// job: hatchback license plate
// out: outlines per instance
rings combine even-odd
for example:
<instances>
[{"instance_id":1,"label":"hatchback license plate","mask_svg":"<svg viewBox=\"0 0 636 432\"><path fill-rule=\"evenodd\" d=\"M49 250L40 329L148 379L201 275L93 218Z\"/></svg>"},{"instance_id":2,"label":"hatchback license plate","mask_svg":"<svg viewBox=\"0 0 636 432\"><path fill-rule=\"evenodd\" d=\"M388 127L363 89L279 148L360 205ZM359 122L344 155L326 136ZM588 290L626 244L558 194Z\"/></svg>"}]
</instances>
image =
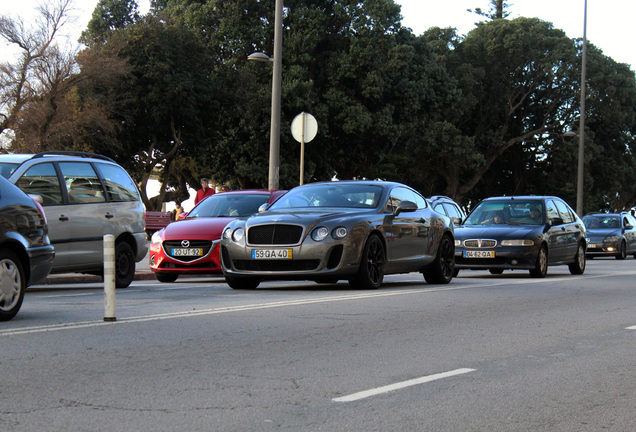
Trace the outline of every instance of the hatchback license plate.
<instances>
[{"instance_id":1,"label":"hatchback license plate","mask_svg":"<svg viewBox=\"0 0 636 432\"><path fill-rule=\"evenodd\" d=\"M203 254L203 249L199 248L175 248L171 249L171 255L174 256L202 256Z\"/></svg>"},{"instance_id":2,"label":"hatchback license plate","mask_svg":"<svg viewBox=\"0 0 636 432\"><path fill-rule=\"evenodd\" d=\"M464 251L463 253L463 257L466 258L494 258L495 256L495 251Z\"/></svg>"},{"instance_id":3,"label":"hatchback license plate","mask_svg":"<svg viewBox=\"0 0 636 432\"><path fill-rule=\"evenodd\" d=\"M292 249L252 249L252 259L292 259Z\"/></svg>"}]
</instances>

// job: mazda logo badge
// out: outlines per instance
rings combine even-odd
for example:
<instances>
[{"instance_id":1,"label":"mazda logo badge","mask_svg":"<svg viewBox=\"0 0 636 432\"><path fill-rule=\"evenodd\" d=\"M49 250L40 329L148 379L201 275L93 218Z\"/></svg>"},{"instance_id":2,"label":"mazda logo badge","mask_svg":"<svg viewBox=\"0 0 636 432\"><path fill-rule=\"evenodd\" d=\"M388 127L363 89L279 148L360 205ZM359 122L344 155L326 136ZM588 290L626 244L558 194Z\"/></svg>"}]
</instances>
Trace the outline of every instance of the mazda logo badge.
<instances>
[{"instance_id":1,"label":"mazda logo badge","mask_svg":"<svg viewBox=\"0 0 636 432\"><path fill-rule=\"evenodd\" d=\"M182 240L181 242L181 246L185 248L189 248L190 247L190 243L189 240Z\"/></svg>"}]
</instances>

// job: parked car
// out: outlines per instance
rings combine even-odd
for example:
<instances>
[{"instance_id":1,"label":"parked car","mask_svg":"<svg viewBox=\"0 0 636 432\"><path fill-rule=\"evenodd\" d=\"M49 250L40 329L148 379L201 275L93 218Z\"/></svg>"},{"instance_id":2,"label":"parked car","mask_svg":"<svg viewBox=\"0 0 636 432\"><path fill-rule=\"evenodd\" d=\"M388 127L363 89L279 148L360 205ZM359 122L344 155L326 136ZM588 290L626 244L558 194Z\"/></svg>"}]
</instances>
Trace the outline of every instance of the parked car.
<instances>
[{"instance_id":1,"label":"parked car","mask_svg":"<svg viewBox=\"0 0 636 432\"><path fill-rule=\"evenodd\" d=\"M103 275L103 235L114 234L116 247L116 286L120 288L129 286L134 277L135 263L141 261L147 253L144 213L145 209L136 185L124 169L111 159L100 155L81 152L43 152L38 154L0 155L0 174L28 194L37 196L43 207L49 226L49 235L56 252L52 273L78 272Z\"/></svg>"},{"instance_id":2,"label":"parked car","mask_svg":"<svg viewBox=\"0 0 636 432\"><path fill-rule=\"evenodd\" d=\"M386 274L421 272L428 283L449 283L453 276L454 264L453 229L450 219L432 210L426 199L413 189L400 183L377 181L338 181L307 184L294 188L269 207L266 211L230 222L224 231L221 243L222 266L227 284L234 289L255 289L263 280L313 280L317 282L334 283L340 280L348 280L351 286L358 289L374 289L380 287Z\"/></svg>"},{"instance_id":3,"label":"parked car","mask_svg":"<svg viewBox=\"0 0 636 432\"><path fill-rule=\"evenodd\" d=\"M184 218L171 223L167 226L152 235L149 254L150 268L159 282L174 282L181 274L222 274L218 247L223 229L231 221L238 217L242 217L257 213L261 205L274 202L287 191L249 190L238 190L215 194L198 203Z\"/></svg>"},{"instance_id":4,"label":"parked car","mask_svg":"<svg viewBox=\"0 0 636 432\"><path fill-rule=\"evenodd\" d=\"M618 213L589 213L582 218L587 230L587 247L586 254L588 258L607 256L613 256L617 259L621 260L625 259L628 254L632 254L636 259L636 220L629 212L622 212Z\"/></svg>"},{"instance_id":5,"label":"parked car","mask_svg":"<svg viewBox=\"0 0 636 432\"><path fill-rule=\"evenodd\" d=\"M6 321L11 319L17 314L21 307L27 286L38 282L48 275L52 267L54 259L54 249L49 240L45 215L41 206L4 178L0 176L0 321Z\"/></svg>"},{"instance_id":6,"label":"parked car","mask_svg":"<svg viewBox=\"0 0 636 432\"><path fill-rule=\"evenodd\" d=\"M583 222L567 203L558 197L548 196L516 196L514 197L494 197L483 200L471 211L462 225L455 230L456 264L457 269L489 270L492 274L500 274L506 269L527 269L532 277L546 277L548 266L568 264L571 274L583 274L585 268L586 232Z\"/></svg>"},{"instance_id":7,"label":"parked car","mask_svg":"<svg viewBox=\"0 0 636 432\"><path fill-rule=\"evenodd\" d=\"M429 200L434 210L439 213L447 215L453 222L458 227L465 218L465 213L458 203L446 196L437 195L429 198Z\"/></svg>"}]
</instances>

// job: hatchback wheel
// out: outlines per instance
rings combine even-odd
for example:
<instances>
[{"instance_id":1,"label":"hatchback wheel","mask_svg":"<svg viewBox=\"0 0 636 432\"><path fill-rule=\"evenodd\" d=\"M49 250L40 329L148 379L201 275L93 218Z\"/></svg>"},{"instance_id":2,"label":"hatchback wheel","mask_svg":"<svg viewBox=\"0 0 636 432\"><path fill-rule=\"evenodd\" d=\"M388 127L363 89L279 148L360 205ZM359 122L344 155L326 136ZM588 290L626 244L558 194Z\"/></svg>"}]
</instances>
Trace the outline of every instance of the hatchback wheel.
<instances>
[{"instance_id":1,"label":"hatchback wheel","mask_svg":"<svg viewBox=\"0 0 636 432\"><path fill-rule=\"evenodd\" d=\"M627 254L626 251L626 245L624 241L621 241L617 255L615 256L617 260L622 260L626 259Z\"/></svg>"},{"instance_id":2,"label":"hatchback wheel","mask_svg":"<svg viewBox=\"0 0 636 432\"><path fill-rule=\"evenodd\" d=\"M381 239L377 235L373 234L368 239L363 249L358 272L354 278L349 280L351 287L358 289L377 289L382 284L384 275L385 255L384 246Z\"/></svg>"},{"instance_id":3,"label":"hatchback wheel","mask_svg":"<svg viewBox=\"0 0 636 432\"><path fill-rule=\"evenodd\" d=\"M0 321L7 321L13 318L19 311L23 300L26 287L26 282L23 269L22 264L15 254L7 250L2 249L0 252Z\"/></svg>"},{"instance_id":4,"label":"hatchback wheel","mask_svg":"<svg viewBox=\"0 0 636 432\"><path fill-rule=\"evenodd\" d=\"M544 245L539 251L534 269L530 270L531 277L536 278L542 278L547 275L548 263L548 259L547 250Z\"/></svg>"},{"instance_id":5,"label":"hatchback wheel","mask_svg":"<svg viewBox=\"0 0 636 432\"><path fill-rule=\"evenodd\" d=\"M586 265L586 259L585 252L583 244L580 243L577 249L577 253L575 257L574 263L568 265L569 267L570 273L576 275L580 275L584 273Z\"/></svg>"}]
</instances>

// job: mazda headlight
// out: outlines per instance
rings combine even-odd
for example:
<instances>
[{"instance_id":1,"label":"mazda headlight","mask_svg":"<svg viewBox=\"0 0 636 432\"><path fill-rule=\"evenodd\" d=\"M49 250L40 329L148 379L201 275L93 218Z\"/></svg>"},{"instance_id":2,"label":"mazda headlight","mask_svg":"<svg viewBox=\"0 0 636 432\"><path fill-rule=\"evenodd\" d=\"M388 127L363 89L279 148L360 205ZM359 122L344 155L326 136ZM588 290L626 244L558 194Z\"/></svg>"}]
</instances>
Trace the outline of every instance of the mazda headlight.
<instances>
[{"instance_id":1,"label":"mazda headlight","mask_svg":"<svg viewBox=\"0 0 636 432\"><path fill-rule=\"evenodd\" d=\"M162 243L162 239L159 233L159 231L158 231L154 233L153 234L151 237L151 244L160 244Z\"/></svg>"}]
</instances>

